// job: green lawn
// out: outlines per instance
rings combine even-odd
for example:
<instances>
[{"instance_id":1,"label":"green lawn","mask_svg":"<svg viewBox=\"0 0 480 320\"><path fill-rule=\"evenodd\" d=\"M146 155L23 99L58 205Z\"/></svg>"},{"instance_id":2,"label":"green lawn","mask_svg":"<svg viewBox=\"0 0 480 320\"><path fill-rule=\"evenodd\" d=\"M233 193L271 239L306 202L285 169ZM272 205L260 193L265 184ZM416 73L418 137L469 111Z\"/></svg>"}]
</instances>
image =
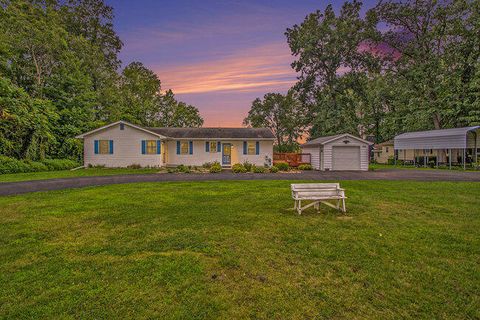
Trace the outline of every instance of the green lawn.
<instances>
[{"instance_id":1,"label":"green lawn","mask_svg":"<svg viewBox=\"0 0 480 320\"><path fill-rule=\"evenodd\" d=\"M347 191L347 217L323 205L321 214L308 210L301 217L285 208L292 207L288 181L234 181L230 182L154 183L119 185L30 194L0 198L0 318L102 318L235 319L470 319L480 318L480 183L446 183L367 181L346 181L341 184Z\"/></svg>"},{"instance_id":2,"label":"green lawn","mask_svg":"<svg viewBox=\"0 0 480 320\"><path fill-rule=\"evenodd\" d=\"M59 178L79 177L88 176L101 176L121 174L132 174L155 173L159 172L159 168L143 168L139 169L117 168L88 168L84 169L79 169L74 171L68 170L57 171L37 172L26 173L6 174L0 174L0 183L5 182L23 181L32 180L37 180Z\"/></svg>"}]
</instances>

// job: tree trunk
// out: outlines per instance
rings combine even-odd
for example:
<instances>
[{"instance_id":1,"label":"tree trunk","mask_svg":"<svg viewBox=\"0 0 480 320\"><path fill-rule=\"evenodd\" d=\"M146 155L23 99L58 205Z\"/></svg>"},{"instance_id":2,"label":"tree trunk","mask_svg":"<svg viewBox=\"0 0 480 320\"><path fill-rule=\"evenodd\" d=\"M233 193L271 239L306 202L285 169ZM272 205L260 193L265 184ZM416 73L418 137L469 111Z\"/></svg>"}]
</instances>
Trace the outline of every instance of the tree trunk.
<instances>
[{"instance_id":1,"label":"tree trunk","mask_svg":"<svg viewBox=\"0 0 480 320\"><path fill-rule=\"evenodd\" d=\"M433 121L435 129L440 129L442 128L441 123L440 115L437 113L436 112L433 116Z\"/></svg>"},{"instance_id":2,"label":"tree trunk","mask_svg":"<svg viewBox=\"0 0 480 320\"><path fill-rule=\"evenodd\" d=\"M19 154L21 159L26 159L28 152L29 149L32 142L35 131L36 130L30 129L26 135Z\"/></svg>"}]
</instances>

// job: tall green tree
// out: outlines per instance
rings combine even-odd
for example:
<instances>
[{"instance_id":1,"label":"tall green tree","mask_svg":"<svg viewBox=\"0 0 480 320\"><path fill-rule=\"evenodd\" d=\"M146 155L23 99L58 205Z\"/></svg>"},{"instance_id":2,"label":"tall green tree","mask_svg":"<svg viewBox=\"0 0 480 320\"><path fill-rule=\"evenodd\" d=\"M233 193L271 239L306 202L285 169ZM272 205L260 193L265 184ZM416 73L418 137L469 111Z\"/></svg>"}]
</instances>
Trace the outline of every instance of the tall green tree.
<instances>
[{"instance_id":1,"label":"tall green tree","mask_svg":"<svg viewBox=\"0 0 480 320\"><path fill-rule=\"evenodd\" d=\"M296 148L296 142L303 134L305 130L305 111L302 106L291 90L286 96L278 93L267 93L263 99L258 98L253 101L251 108L243 122L245 126L258 127L266 127L270 129L276 138L276 149L281 152Z\"/></svg>"},{"instance_id":2,"label":"tall green tree","mask_svg":"<svg viewBox=\"0 0 480 320\"><path fill-rule=\"evenodd\" d=\"M396 96L404 101L396 111L402 113L405 119L404 130L417 129L438 129L472 124L480 122L470 107L475 105L478 98L473 91L480 55L480 5L478 0L441 1L431 0L417 1L388 1L382 2L370 11L387 27L379 40L394 49L388 71L394 74L396 81L395 86Z\"/></svg>"},{"instance_id":3,"label":"tall green tree","mask_svg":"<svg viewBox=\"0 0 480 320\"><path fill-rule=\"evenodd\" d=\"M291 65L300 75L295 88L304 104L309 107L310 134L312 137L343 132L359 133L361 122L358 114L362 112L351 99L353 93L359 98L364 88L358 88L363 82L355 78L361 77L372 68L378 68L378 63L372 63L376 60L369 50L359 50L360 46L366 44L368 40L377 37L375 16L370 14L366 18L361 17L361 2L354 1L343 4L338 16L334 11L332 6L328 5L324 12L318 11L307 16L301 25L295 25L286 31L287 40L293 55L297 58Z\"/></svg>"},{"instance_id":4,"label":"tall green tree","mask_svg":"<svg viewBox=\"0 0 480 320\"><path fill-rule=\"evenodd\" d=\"M2 85L0 96L2 103L0 119L1 142L0 153L21 158L62 157L81 158L83 150L81 142L74 136L112 121L123 119L142 125L156 125L163 121L173 125L201 125L203 121L194 107L173 99L174 117L168 121L162 117L162 95L160 91L160 81L154 73L137 62L129 64L118 74L121 63L117 56L123 44L113 29L113 9L102 0L0 0L0 78Z\"/></svg>"},{"instance_id":5,"label":"tall green tree","mask_svg":"<svg viewBox=\"0 0 480 320\"><path fill-rule=\"evenodd\" d=\"M168 90L166 93L158 97L157 102L157 112L155 116L156 121L155 125L162 127L201 127L204 121L196 107L176 100L172 90Z\"/></svg>"},{"instance_id":6,"label":"tall green tree","mask_svg":"<svg viewBox=\"0 0 480 320\"><path fill-rule=\"evenodd\" d=\"M127 121L138 124L148 126L154 126L155 122L156 106L157 97L160 93L161 83L157 75L152 71L139 62L132 62L123 69L120 79L119 92L121 99L121 112L120 117Z\"/></svg>"},{"instance_id":7,"label":"tall green tree","mask_svg":"<svg viewBox=\"0 0 480 320\"><path fill-rule=\"evenodd\" d=\"M53 125L56 121L58 117L50 101L42 99L30 97L24 90L14 85L10 80L0 77L0 154L13 157L20 158L38 159L43 158L49 151L51 147L55 142L55 137L53 133Z\"/></svg>"}]
</instances>

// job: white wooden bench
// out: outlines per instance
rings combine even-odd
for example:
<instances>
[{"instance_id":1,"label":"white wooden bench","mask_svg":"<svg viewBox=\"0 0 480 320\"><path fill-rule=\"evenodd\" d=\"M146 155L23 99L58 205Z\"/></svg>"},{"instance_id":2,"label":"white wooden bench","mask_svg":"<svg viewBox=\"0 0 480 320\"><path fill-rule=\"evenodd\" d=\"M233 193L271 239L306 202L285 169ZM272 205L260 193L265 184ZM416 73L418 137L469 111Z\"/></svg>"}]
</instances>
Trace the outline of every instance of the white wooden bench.
<instances>
[{"instance_id":1,"label":"white wooden bench","mask_svg":"<svg viewBox=\"0 0 480 320\"><path fill-rule=\"evenodd\" d=\"M300 214L306 209L312 206L318 211L321 203L339 210L346 213L345 200L345 190L340 187L339 183L310 183L306 184L291 184L292 197L295 201L294 208ZM302 207L302 201L310 201L312 202ZM331 200L336 201L336 205L331 203Z\"/></svg>"}]
</instances>

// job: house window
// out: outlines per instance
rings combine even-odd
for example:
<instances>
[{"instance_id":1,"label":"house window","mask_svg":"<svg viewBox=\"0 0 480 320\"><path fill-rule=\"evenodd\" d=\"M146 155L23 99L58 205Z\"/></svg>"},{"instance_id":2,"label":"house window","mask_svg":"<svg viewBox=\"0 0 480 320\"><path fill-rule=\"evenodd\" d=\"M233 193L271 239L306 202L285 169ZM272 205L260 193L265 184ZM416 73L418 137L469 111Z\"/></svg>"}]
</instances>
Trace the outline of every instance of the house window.
<instances>
[{"instance_id":1,"label":"house window","mask_svg":"<svg viewBox=\"0 0 480 320\"><path fill-rule=\"evenodd\" d=\"M110 140L99 140L99 154L110 154Z\"/></svg>"},{"instance_id":2,"label":"house window","mask_svg":"<svg viewBox=\"0 0 480 320\"><path fill-rule=\"evenodd\" d=\"M120 123L120 130L124 130L124 123Z\"/></svg>"},{"instance_id":3,"label":"house window","mask_svg":"<svg viewBox=\"0 0 480 320\"><path fill-rule=\"evenodd\" d=\"M255 155L256 153L256 143L253 141L248 141L247 144L247 154L250 155Z\"/></svg>"},{"instance_id":4,"label":"house window","mask_svg":"<svg viewBox=\"0 0 480 320\"><path fill-rule=\"evenodd\" d=\"M389 150L389 147L386 147L386 151L388 154Z\"/></svg>"},{"instance_id":5,"label":"house window","mask_svg":"<svg viewBox=\"0 0 480 320\"><path fill-rule=\"evenodd\" d=\"M215 141L210 141L209 144L209 152L212 153L216 153L217 151L217 142Z\"/></svg>"},{"instance_id":6,"label":"house window","mask_svg":"<svg viewBox=\"0 0 480 320\"><path fill-rule=\"evenodd\" d=\"M188 154L189 152L189 142L187 141L181 141L180 144L180 153L183 154Z\"/></svg>"},{"instance_id":7,"label":"house window","mask_svg":"<svg viewBox=\"0 0 480 320\"><path fill-rule=\"evenodd\" d=\"M155 140L147 140L146 143L146 154L157 154L157 141Z\"/></svg>"}]
</instances>

